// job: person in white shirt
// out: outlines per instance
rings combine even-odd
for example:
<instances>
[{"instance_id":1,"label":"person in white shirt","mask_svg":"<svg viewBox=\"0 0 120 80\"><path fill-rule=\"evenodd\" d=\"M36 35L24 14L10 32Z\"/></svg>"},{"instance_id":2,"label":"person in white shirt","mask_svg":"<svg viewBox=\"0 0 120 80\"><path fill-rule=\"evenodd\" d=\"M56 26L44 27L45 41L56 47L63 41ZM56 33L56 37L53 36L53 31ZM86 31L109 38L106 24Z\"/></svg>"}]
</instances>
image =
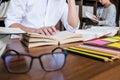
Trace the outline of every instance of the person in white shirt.
<instances>
[{"instance_id":1,"label":"person in white shirt","mask_svg":"<svg viewBox=\"0 0 120 80\"><path fill-rule=\"evenodd\" d=\"M104 5L103 11L101 17L99 18L94 18L97 20L91 20L96 23L98 24L96 25L108 26L115 27L116 25L116 8L114 4L112 4L110 0L99 0L99 2L103 5Z\"/></svg>"},{"instance_id":2,"label":"person in white shirt","mask_svg":"<svg viewBox=\"0 0 120 80\"><path fill-rule=\"evenodd\" d=\"M21 29L27 32L39 33L45 35L51 35L55 34L58 30L56 30L55 25L61 20L66 30L73 32L77 29L79 28L80 23L77 11L76 9L75 0L67 0L67 3L66 0L11 0L9 7L7 11L7 18L5 20L5 25L6 27L10 27L14 28L16 27Z\"/></svg>"}]
</instances>

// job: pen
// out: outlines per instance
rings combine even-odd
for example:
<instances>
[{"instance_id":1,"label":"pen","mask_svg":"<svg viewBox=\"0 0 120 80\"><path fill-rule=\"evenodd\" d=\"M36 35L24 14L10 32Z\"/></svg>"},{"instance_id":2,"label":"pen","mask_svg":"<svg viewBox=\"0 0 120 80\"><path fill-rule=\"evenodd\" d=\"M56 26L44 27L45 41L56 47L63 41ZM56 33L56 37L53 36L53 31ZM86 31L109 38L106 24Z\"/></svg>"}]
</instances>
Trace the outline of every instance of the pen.
<instances>
[{"instance_id":1,"label":"pen","mask_svg":"<svg viewBox=\"0 0 120 80\"><path fill-rule=\"evenodd\" d=\"M102 56L107 57L113 60L120 58L119 57L119 56L111 54L100 52L92 50L81 48L73 47L69 47L70 49L74 49L80 51L89 52L90 54L94 54Z\"/></svg>"},{"instance_id":2,"label":"pen","mask_svg":"<svg viewBox=\"0 0 120 80\"><path fill-rule=\"evenodd\" d=\"M80 45L79 44L78 49L79 47L82 48L95 51L101 52L109 54L116 55L120 58L120 52L118 51L113 50L100 47L93 46L85 45Z\"/></svg>"},{"instance_id":3,"label":"pen","mask_svg":"<svg viewBox=\"0 0 120 80\"><path fill-rule=\"evenodd\" d=\"M112 62L114 60L112 60L107 57L101 56L99 55L91 54L87 52L79 51L73 49L67 48L64 49L71 52L73 52L78 53L82 55L96 59L101 61L108 62Z\"/></svg>"}]
</instances>

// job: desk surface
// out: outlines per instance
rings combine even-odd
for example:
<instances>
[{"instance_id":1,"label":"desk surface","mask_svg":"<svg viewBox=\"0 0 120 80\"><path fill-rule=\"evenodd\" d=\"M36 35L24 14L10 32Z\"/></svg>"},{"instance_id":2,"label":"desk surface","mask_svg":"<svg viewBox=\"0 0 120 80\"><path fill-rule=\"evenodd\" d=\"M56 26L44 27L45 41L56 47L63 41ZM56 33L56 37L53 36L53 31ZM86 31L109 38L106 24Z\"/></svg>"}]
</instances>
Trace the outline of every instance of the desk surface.
<instances>
[{"instance_id":1,"label":"desk surface","mask_svg":"<svg viewBox=\"0 0 120 80\"><path fill-rule=\"evenodd\" d=\"M63 69L59 70L60 71L51 72L47 72L43 71L41 67L40 66L39 62L36 60L35 59L32 67L30 71L31 72L29 72L25 74L12 74L8 73L4 67L2 59L0 59L0 80L120 80L120 60L118 60L114 62L107 63L99 61L92 59L77 55L72 54L68 54L67 61ZM14 49L20 52L24 53L28 53L32 55L36 56L43 53L48 52L57 46L53 46L41 47L28 49L23 46L20 42L19 40L11 40L8 45L8 48ZM72 44L61 45L61 47L74 46L76 46L80 44L78 43L70 43Z\"/></svg>"}]
</instances>

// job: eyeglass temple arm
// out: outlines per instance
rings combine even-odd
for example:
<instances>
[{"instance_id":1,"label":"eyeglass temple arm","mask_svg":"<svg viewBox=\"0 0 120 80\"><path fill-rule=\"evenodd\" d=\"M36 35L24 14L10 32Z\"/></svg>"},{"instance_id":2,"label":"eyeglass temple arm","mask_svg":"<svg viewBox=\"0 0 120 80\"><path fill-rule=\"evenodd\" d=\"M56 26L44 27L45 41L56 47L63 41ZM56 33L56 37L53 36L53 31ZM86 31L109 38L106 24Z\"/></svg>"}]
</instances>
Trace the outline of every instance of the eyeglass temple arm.
<instances>
[{"instance_id":1,"label":"eyeglass temple arm","mask_svg":"<svg viewBox=\"0 0 120 80\"><path fill-rule=\"evenodd\" d=\"M20 55L20 53L15 50L11 49L9 50L8 50L4 53L6 54L7 53L11 54L8 52L14 52L18 55Z\"/></svg>"},{"instance_id":2,"label":"eyeglass temple arm","mask_svg":"<svg viewBox=\"0 0 120 80\"><path fill-rule=\"evenodd\" d=\"M58 43L58 47L60 47L60 40Z\"/></svg>"},{"instance_id":3,"label":"eyeglass temple arm","mask_svg":"<svg viewBox=\"0 0 120 80\"><path fill-rule=\"evenodd\" d=\"M67 55L67 51L64 49L60 47L56 47L56 48L52 50L52 54L53 53L56 51L54 50L61 49L63 53Z\"/></svg>"}]
</instances>

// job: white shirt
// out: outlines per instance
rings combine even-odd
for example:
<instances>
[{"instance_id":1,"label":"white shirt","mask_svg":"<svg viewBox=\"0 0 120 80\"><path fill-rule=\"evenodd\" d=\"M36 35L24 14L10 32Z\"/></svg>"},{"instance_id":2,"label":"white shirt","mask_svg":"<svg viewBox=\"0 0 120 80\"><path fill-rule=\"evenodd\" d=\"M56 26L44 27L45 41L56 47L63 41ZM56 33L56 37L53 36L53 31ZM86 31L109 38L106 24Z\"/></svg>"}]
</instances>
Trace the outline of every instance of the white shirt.
<instances>
[{"instance_id":1,"label":"white shirt","mask_svg":"<svg viewBox=\"0 0 120 80\"><path fill-rule=\"evenodd\" d=\"M98 22L98 25L101 25L115 27L116 25L116 10L115 5L111 4L113 5L111 5L108 7L103 9L103 13L102 13L101 17L103 20Z\"/></svg>"},{"instance_id":2,"label":"white shirt","mask_svg":"<svg viewBox=\"0 0 120 80\"><path fill-rule=\"evenodd\" d=\"M79 23L76 29L72 28L68 23L67 19L68 13L68 6L66 2L66 0L11 0L10 5L7 12L7 18L5 19L5 23L6 27L8 27L12 24L15 23L19 23L27 27L35 28L39 28L45 26L54 26L59 22L57 21L61 20L63 24L66 29L67 30L73 32L77 29L79 28Z\"/></svg>"}]
</instances>

